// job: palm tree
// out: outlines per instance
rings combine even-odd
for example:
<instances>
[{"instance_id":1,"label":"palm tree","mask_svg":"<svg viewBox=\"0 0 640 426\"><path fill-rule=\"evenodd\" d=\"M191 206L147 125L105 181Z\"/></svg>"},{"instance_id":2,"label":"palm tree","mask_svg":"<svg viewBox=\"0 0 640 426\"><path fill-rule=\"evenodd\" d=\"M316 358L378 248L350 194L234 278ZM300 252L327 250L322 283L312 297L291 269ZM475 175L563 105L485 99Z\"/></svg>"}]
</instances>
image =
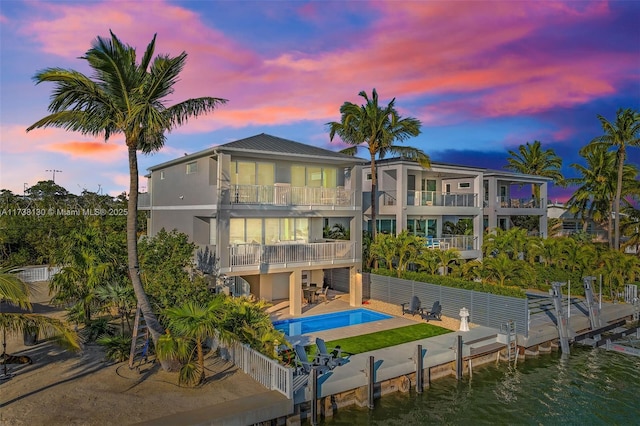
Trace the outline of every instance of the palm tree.
<instances>
[{"instance_id":1,"label":"palm tree","mask_svg":"<svg viewBox=\"0 0 640 426\"><path fill-rule=\"evenodd\" d=\"M605 117L598 115L603 130L605 134L595 138L584 149L588 150L594 147L603 146L609 149L614 149L616 153L616 162L618 170L617 181L613 210L614 219L614 249L620 249L620 201L622 196L624 168L627 147L640 147L640 113L629 108L627 109L618 109L615 122L608 121Z\"/></svg>"},{"instance_id":2,"label":"palm tree","mask_svg":"<svg viewBox=\"0 0 640 426\"><path fill-rule=\"evenodd\" d=\"M194 302L188 302L176 307L166 309L164 314L166 318L168 333L177 342L173 347L179 349L174 351L166 349L173 345L159 345L159 357L170 358L177 355L184 363L180 371L180 382L195 384L201 384L205 378L204 355L203 344L205 340L216 335L223 321L224 309L224 296L218 296L205 305Z\"/></svg>"},{"instance_id":3,"label":"palm tree","mask_svg":"<svg viewBox=\"0 0 640 426\"><path fill-rule=\"evenodd\" d=\"M180 73L185 66L187 55L184 51L177 56L159 55L154 58L156 34L148 45L139 63L137 63L136 49L121 42L114 33L110 31L111 39L98 37L83 57L95 74L92 79L77 71L58 68L50 68L37 72L34 78L37 84L44 82L53 82L55 86L49 108L50 114L30 126L26 131L46 127L57 127L94 136L103 135L106 142L113 134L123 134L128 152L130 177L127 222L128 271L137 299L151 332L155 344L164 331L152 309L139 276L137 244L138 219L137 215L138 187L138 171L137 152L152 153L162 148L166 139L165 133L183 124L190 118L212 111L227 100L213 97L189 99L168 107L164 103L167 96L172 94Z\"/></svg>"},{"instance_id":4,"label":"palm tree","mask_svg":"<svg viewBox=\"0 0 640 426\"><path fill-rule=\"evenodd\" d=\"M377 180L376 159L382 159L388 154L399 155L408 159L418 160L419 164L426 168L430 167L430 159L423 151L412 147L404 147L393 144L397 141L402 142L421 133L421 122L417 119L412 117L402 118L395 108L395 98L384 108L378 105L378 93L374 87L371 99L364 90L358 94L365 99L366 103L360 106L347 101L340 107L341 121L328 123L331 141L337 133L342 141L351 146L340 152L349 155L355 155L359 147L363 146L367 148L370 156L372 185L371 192L371 211L372 237L375 241L377 231L376 216L377 212L376 205Z\"/></svg>"},{"instance_id":5,"label":"palm tree","mask_svg":"<svg viewBox=\"0 0 640 426\"><path fill-rule=\"evenodd\" d=\"M80 349L79 340L77 334L61 321L56 319L37 314L30 313L31 309L31 304L29 300L30 293L27 284L22 281L16 273L12 272L12 268L7 266L0 266L0 308L4 302L27 312L23 313L14 313L0 312L0 329L2 330L3 344L3 356L5 352L6 338L7 332L17 334L29 329L35 330L38 334L48 338L53 337L60 344L70 349L76 350Z\"/></svg>"},{"instance_id":6,"label":"palm tree","mask_svg":"<svg viewBox=\"0 0 640 426\"><path fill-rule=\"evenodd\" d=\"M570 165L578 172L579 177L568 179L569 183L579 185L567 202L570 212L576 216L581 215L583 220L584 232L588 224L587 219L590 218L597 222L603 223L608 220L610 231L613 227L614 195L616 191L616 158L615 153L608 151L604 145L584 147L579 153L586 160L586 165L576 164ZM628 164L623 166L623 176L622 195L633 193L638 171L634 165ZM609 241L610 247L614 247L611 232L609 232Z\"/></svg>"},{"instance_id":7,"label":"palm tree","mask_svg":"<svg viewBox=\"0 0 640 426\"><path fill-rule=\"evenodd\" d=\"M531 144L527 141L526 145L520 145L517 152L510 150L508 152L511 157L507 159L508 163L504 168L517 172L532 175L547 177L553 179L554 183L561 186L565 186L565 181L561 172L562 160L552 149L542 150L541 146L541 142L536 140ZM539 200L540 194L540 188L536 185L532 185L532 194L536 200Z\"/></svg>"}]
</instances>

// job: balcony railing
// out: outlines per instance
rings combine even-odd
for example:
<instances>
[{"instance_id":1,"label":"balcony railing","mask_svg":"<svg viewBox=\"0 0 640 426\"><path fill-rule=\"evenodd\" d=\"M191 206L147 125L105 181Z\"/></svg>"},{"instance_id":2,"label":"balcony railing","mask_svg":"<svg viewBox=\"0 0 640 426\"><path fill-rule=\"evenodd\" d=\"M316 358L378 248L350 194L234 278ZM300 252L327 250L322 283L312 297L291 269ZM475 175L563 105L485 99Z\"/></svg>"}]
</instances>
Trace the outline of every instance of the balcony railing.
<instances>
[{"instance_id":1,"label":"balcony railing","mask_svg":"<svg viewBox=\"0 0 640 426\"><path fill-rule=\"evenodd\" d=\"M445 234L439 238L433 238L433 242L437 241L441 249L456 249L461 251L472 250L478 250L477 237L470 235L455 235Z\"/></svg>"},{"instance_id":2,"label":"balcony railing","mask_svg":"<svg viewBox=\"0 0 640 426\"><path fill-rule=\"evenodd\" d=\"M520 198L500 197L499 199L501 208L540 208L541 204L540 199L530 198Z\"/></svg>"},{"instance_id":3,"label":"balcony railing","mask_svg":"<svg viewBox=\"0 0 640 426\"><path fill-rule=\"evenodd\" d=\"M287 184L277 184L273 185L231 185L231 204L253 204L291 206L301 205L308 206L312 205L335 206L355 206L355 200L354 191L345 189L341 187L333 188L309 187L293 187Z\"/></svg>"},{"instance_id":4,"label":"balcony railing","mask_svg":"<svg viewBox=\"0 0 640 426\"><path fill-rule=\"evenodd\" d=\"M265 264L289 264L293 263L326 262L337 260L349 260L355 257L354 243L349 241L338 241L334 242L312 243L282 243L273 245L251 244L242 244L234 245L229 247L230 260L230 266L247 266Z\"/></svg>"},{"instance_id":5,"label":"balcony railing","mask_svg":"<svg viewBox=\"0 0 640 426\"><path fill-rule=\"evenodd\" d=\"M411 190L407 192L407 206L440 206L463 207L478 207L478 195L474 193L447 193L435 191L419 191ZM387 206L397 205L396 191L381 191L380 194L382 198L382 205Z\"/></svg>"}]
</instances>

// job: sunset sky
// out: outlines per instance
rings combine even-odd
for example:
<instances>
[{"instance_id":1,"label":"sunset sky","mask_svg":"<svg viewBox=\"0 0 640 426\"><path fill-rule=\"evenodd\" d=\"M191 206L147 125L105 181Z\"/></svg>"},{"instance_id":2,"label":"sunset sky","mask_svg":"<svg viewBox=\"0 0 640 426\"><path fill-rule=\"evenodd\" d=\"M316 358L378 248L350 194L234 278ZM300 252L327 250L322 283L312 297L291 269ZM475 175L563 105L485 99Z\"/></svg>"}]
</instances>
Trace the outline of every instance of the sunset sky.
<instances>
[{"instance_id":1,"label":"sunset sky","mask_svg":"<svg viewBox=\"0 0 640 426\"><path fill-rule=\"evenodd\" d=\"M148 167L196 151L263 132L333 150L344 148L338 142L330 143L326 123L340 119L339 108L344 101L362 103L358 93L376 88L384 105L394 97L401 115L417 117L423 124L421 135L404 143L424 150L433 161L502 169L506 163L507 151L537 139L563 157L565 175L573 175L570 163L582 162L577 150L602 133L598 113L613 121L617 108L640 108L640 1L326 1L47 1L0 1L0 187L21 195L25 187L51 178L74 194L86 189L116 195L128 190L128 164L123 138L117 135L108 141L52 128L26 133L25 128L46 115L52 84L34 85L33 73L47 67L61 67L91 73L82 57L96 36L108 36L110 28L123 41L137 48L140 55L157 32L156 54L188 53L187 65L168 105L191 97L216 96L230 101L210 115L200 117L168 135L166 146L158 154L138 156L142 175ZM563 201L571 190L551 188L550 200ZM640 164L640 148L629 149L629 161Z\"/></svg>"}]
</instances>

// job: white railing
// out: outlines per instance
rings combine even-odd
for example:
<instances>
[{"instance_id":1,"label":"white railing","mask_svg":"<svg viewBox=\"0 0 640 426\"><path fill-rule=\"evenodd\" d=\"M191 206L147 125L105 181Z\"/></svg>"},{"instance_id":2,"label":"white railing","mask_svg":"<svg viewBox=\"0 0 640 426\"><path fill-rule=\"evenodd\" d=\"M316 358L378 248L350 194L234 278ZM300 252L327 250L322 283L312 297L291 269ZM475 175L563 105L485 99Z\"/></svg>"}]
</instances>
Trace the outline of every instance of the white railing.
<instances>
[{"instance_id":1,"label":"white railing","mask_svg":"<svg viewBox=\"0 0 640 426\"><path fill-rule=\"evenodd\" d=\"M435 191L407 191L407 205L424 206L440 206L463 207L477 207L478 194L472 193L446 193Z\"/></svg>"},{"instance_id":2,"label":"white railing","mask_svg":"<svg viewBox=\"0 0 640 426\"><path fill-rule=\"evenodd\" d=\"M500 207L505 208L540 208L541 204L540 199L532 198L517 198L503 197L499 197Z\"/></svg>"},{"instance_id":3,"label":"white railing","mask_svg":"<svg viewBox=\"0 0 640 426\"><path fill-rule=\"evenodd\" d=\"M223 358L229 360L245 373L260 383L268 389L278 391L289 399L293 399L293 377L294 369L280 364L276 360L269 358L246 345L236 341L228 346L220 345L223 349ZM225 350L228 354L224 354Z\"/></svg>"},{"instance_id":4,"label":"white railing","mask_svg":"<svg viewBox=\"0 0 640 426\"><path fill-rule=\"evenodd\" d=\"M354 191L348 190L341 187L333 188L309 187L293 187L287 184L277 184L273 185L232 185L230 189L231 193L231 204L254 204L292 206L299 205L310 206L314 205L329 206L355 206L355 198Z\"/></svg>"},{"instance_id":5,"label":"white railing","mask_svg":"<svg viewBox=\"0 0 640 426\"><path fill-rule=\"evenodd\" d=\"M49 281L53 276L59 272L62 268L58 266L52 267L45 265L40 266L28 266L20 268L16 268L17 276L23 281L28 283L42 281Z\"/></svg>"},{"instance_id":6,"label":"white railing","mask_svg":"<svg viewBox=\"0 0 640 426\"><path fill-rule=\"evenodd\" d=\"M457 249L461 251L470 250L475 250L479 249L477 246L477 237L470 235L457 235L443 234L442 238L434 238L434 240L438 240L446 249Z\"/></svg>"},{"instance_id":7,"label":"white railing","mask_svg":"<svg viewBox=\"0 0 640 426\"><path fill-rule=\"evenodd\" d=\"M262 264L280 264L353 259L355 255L355 247L353 242L347 241L338 241L334 242L312 243L282 243L273 245L251 244L241 244L229 246L230 262L230 266L244 266Z\"/></svg>"}]
</instances>

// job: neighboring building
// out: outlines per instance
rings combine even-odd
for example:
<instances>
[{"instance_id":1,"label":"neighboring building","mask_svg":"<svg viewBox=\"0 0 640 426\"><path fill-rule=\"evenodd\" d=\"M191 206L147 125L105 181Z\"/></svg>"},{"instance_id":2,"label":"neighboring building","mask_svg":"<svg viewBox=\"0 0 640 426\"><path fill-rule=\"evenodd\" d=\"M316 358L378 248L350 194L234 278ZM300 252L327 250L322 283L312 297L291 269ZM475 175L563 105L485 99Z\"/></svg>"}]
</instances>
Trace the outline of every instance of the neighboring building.
<instances>
[{"instance_id":1,"label":"neighboring building","mask_svg":"<svg viewBox=\"0 0 640 426\"><path fill-rule=\"evenodd\" d=\"M350 294L350 305L359 306L362 301L361 273L362 229L361 159L265 134L261 134L214 147L151 167L148 185L149 195L139 208L150 211L148 230L151 237L162 229L179 231L188 235L200 248L209 247L219 260L220 273L245 286L243 292L271 301L290 299L290 314L301 315L303 285L311 283L322 285L327 274L341 279L331 281ZM323 231L337 224L347 231L350 240L330 240L324 237Z\"/></svg>"},{"instance_id":2,"label":"neighboring building","mask_svg":"<svg viewBox=\"0 0 640 426\"><path fill-rule=\"evenodd\" d=\"M550 203L547 209L547 215L549 219L559 219L560 223L552 236L570 236L574 234L584 232L592 237L592 241L604 243L608 242L608 232L607 228L589 218L583 219L582 213L575 214L571 213L567 207L561 203Z\"/></svg>"},{"instance_id":3,"label":"neighboring building","mask_svg":"<svg viewBox=\"0 0 640 426\"><path fill-rule=\"evenodd\" d=\"M430 248L443 249L454 248L459 250L462 259L482 258L482 241L484 230L497 228L510 229L513 216L538 216L542 237L546 236L547 222L546 218L547 178L508 172L496 171L473 167L435 163L427 170L414 161L400 158L380 160L376 162L378 173L377 224L379 232L396 234L406 229L413 234L426 237ZM371 177L370 168L363 168L363 195L364 229L372 230L370 201L371 187ZM531 184L539 188L539 197L518 198L517 194L523 191L522 187L531 188ZM465 233L458 233L461 227L456 226L461 220L467 224Z\"/></svg>"}]
</instances>

